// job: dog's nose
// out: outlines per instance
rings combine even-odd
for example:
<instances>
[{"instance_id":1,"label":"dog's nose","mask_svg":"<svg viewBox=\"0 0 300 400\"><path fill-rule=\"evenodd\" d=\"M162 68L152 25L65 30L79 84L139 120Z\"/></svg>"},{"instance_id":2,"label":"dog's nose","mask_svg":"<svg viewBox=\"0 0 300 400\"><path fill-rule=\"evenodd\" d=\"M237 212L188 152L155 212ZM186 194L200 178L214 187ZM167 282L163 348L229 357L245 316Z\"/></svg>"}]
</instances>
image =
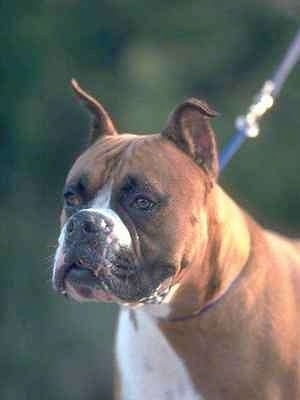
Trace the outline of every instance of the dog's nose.
<instances>
[{"instance_id":1,"label":"dog's nose","mask_svg":"<svg viewBox=\"0 0 300 400\"><path fill-rule=\"evenodd\" d=\"M87 236L102 235L107 236L112 232L113 228L112 222L105 216L99 213L91 211L86 210L82 210L77 213L71 217L67 224L66 229L67 235L69 238L77 236Z\"/></svg>"}]
</instances>

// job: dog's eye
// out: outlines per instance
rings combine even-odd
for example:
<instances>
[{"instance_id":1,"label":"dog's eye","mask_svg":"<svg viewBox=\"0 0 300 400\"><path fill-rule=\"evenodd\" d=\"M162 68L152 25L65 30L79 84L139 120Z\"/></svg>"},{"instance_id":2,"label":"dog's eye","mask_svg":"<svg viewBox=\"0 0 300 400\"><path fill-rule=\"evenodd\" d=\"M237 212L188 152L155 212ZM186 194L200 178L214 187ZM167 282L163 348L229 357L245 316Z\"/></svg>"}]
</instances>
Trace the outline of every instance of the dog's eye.
<instances>
[{"instance_id":1,"label":"dog's eye","mask_svg":"<svg viewBox=\"0 0 300 400\"><path fill-rule=\"evenodd\" d=\"M141 211L149 211L153 209L155 207L156 203L148 198L144 196L137 196L132 203L131 206Z\"/></svg>"},{"instance_id":2,"label":"dog's eye","mask_svg":"<svg viewBox=\"0 0 300 400\"><path fill-rule=\"evenodd\" d=\"M65 204L69 207L78 207L81 203L81 199L75 192L71 190L67 190L63 195L64 196Z\"/></svg>"}]
</instances>

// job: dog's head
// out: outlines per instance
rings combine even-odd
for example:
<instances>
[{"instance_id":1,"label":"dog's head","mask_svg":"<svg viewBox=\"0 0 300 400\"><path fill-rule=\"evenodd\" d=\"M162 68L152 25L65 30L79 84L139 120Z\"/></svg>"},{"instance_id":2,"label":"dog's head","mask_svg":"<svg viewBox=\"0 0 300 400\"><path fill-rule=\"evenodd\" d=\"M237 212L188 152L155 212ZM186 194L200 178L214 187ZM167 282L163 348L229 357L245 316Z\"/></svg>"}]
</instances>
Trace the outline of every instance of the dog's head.
<instances>
[{"instance_id":1,"label":"dog's head","mask_svg":"<svg viewBox=\"0 0 300 400\"><path fill-rule=\"evenodd\" d=\"M206 199L217 174L217 160L214 136L209 124L209 119L216 114L205 103L195 99L188 99L174 110L161 134L151 135L118 134L110 117L100 104L73 81L72 85L77 95L89 110L93 118L90 146L75 162L67 177L63 194L64 204L61 219L61 231L53 269L53 283L55 289L78 300L114 301L120 303L133 304L149 302L159 302L176 281L177 277L204 253L207 240Z\"/></svg>"}]
</instances>

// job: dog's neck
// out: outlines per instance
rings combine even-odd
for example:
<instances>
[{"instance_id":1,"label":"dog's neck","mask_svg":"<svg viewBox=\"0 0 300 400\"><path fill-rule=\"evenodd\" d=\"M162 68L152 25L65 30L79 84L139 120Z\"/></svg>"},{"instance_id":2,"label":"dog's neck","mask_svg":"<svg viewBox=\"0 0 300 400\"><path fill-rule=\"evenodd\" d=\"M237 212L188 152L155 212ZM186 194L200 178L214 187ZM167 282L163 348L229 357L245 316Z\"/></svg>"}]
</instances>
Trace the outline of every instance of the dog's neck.
<instances>
[{"instance_id":1,"label":"dog's neck","mask_svg":"<svg viewBox=\"0 0 300 400\"><path fill-rule=\"evenodd\" d=\"M215 185L209 194L210 198L209 207L206 214L207 222L206 243L199 250L190 266L180 272L180 278L172 287L162 304L153 306L146 306L145 310L157 317L171 321L179 321L201 316L202 313L207 311L221 300L240 279L243 270L247 263L250 251L250 234L245 214L241 210L219 186Z\"/></svg>"},{"instance_id":2,"label":"dog's neck","mask_svg":"<svg viewBox=\"0 0 300 400\"><path fill-rule=\"evenodd\" d=\"M209 225L211 230L209 240L209 245L206 253L207 256L205 260L207 267L211 274L212 283L211 281L212 288L208 288L206 295L208 300L226 289L239 276L246 264L249 257L250 249L250 233L246 215L220 187L216 185L213 195L215 200L211 202L212 208L210 211L210 221ZM213 290L216 285L215 294ZM221 281L221 286L217 285Z\"/></svg>"}]
</instances>

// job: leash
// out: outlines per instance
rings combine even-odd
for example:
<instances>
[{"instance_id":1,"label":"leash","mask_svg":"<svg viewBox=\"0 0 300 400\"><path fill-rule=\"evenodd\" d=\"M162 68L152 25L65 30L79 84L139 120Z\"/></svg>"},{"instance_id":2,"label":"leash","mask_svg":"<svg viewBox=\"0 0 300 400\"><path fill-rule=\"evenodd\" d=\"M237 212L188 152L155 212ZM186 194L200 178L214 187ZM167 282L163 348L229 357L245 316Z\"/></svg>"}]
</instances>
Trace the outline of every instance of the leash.
<instances>
[{"instance_id":1,"label":"leash","mask_svg":"<svg viewBox=\"0 0 300 400\"><path fill-rule=\"evenodd\" d=\"M275 100L279 95L284 84L292 70L300 59L300 27L289 46L281 62L275 71L271 79L265 81L261 89L258 94L254 99L246 115L238 116L235 123L236 130L229 142L221 153L219 160L220 169L223 170L235 154L246 140L248 138L256 138L259 134L259 122L262 117L273 105Z\"/></svg>"}]
</instances>

